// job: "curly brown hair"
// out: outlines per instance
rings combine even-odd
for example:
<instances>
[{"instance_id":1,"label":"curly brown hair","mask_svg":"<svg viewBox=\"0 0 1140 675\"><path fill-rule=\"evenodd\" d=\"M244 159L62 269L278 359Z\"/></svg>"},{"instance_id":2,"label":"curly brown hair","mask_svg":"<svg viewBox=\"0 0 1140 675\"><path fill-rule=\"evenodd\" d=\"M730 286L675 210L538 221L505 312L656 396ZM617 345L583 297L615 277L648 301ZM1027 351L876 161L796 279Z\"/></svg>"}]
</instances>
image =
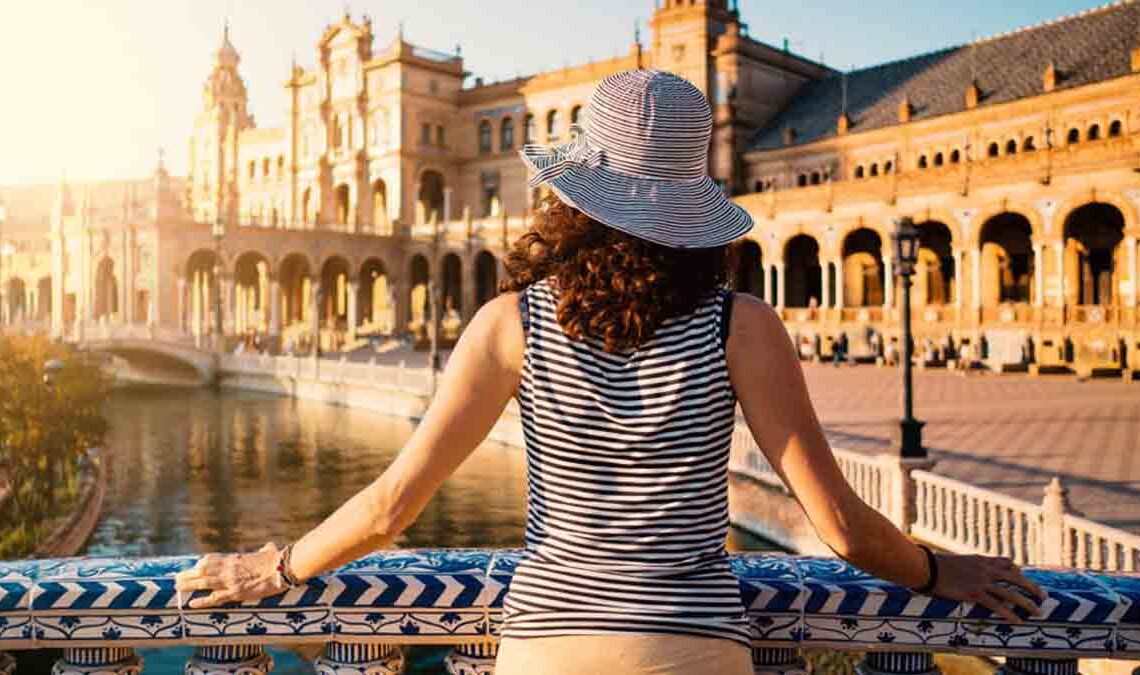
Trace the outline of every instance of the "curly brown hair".
<instances>
[{"instance_id":1,"label":"curly brown hair","mask_svg":"<svg viewBox=\"0 0 1140 675\"><path fill-rule=\"evenodd\" d=\"M501 284L502 291L520 291L539 281L550 278L559 293L557 318L565 333L576 339L601 339L607 352L614 353L632 350L648 342L665 319L690 313L711 290L724 286L727 278L728 246L698 249L675 249L640 239L598 222L550 194L542 200L532 220L531 228L514 243L505 260L508 279Z\"/></svg>"}]
</instances>

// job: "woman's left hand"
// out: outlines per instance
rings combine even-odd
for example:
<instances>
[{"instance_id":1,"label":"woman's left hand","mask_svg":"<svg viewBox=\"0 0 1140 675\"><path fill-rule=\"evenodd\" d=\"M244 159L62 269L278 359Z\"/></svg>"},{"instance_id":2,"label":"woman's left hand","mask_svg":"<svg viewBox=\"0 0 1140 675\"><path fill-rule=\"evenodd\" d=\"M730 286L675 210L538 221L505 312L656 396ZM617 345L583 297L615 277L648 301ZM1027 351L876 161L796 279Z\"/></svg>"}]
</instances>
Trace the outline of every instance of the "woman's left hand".
<instances>
[{"instance_id":1,"label":"woman's left hand","mask_svg":"<svg viewBox=\"0 0 1140 675\"><path fill-rule=\"evenodd\" d=\"M206 554L192 568L178 573L175 578L175 587L178 592L211 591L208 596L191 600L187 606L192 609L209 608L232 602L251 602L286 591L287 587L277 570L280 552L274 544L268 543L256 552L249 554Z\"/></svg>"}]
</instances>

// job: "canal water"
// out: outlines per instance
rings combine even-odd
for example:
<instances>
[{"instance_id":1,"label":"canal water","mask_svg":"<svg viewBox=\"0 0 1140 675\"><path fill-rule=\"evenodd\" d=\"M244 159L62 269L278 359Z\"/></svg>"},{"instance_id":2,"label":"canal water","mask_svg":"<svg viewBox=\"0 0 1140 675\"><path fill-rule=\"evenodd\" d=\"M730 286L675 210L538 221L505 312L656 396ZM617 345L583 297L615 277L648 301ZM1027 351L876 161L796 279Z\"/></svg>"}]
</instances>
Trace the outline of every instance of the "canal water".
<instances>
[{"instance_id":1,"label":"canal water","mask_svg":"<svg viewBox=\"0 0 1140 675\"><path fill-rule=\"evenodd\" d=\"M103 518L88 544L87 554L137 556L255 550L268 540L281 544L297 539L385 469L414 427L410 421L364 411L249 393L182 389L117 389L109 405L110 431L103 457L108 471L108 491ZM395 541L394 547L517 547L522 543L525 508L525 468L522 450L488 441L448 480L415 524ZM191 650L187 649L142 650L147 673L179 673ZM272 649L277 673L313 673L308 661L289 649ZM411 650L412 673L439 673L445 649ZM735 530L728 545L734 549L770 549L769 543Z\"/></svg>"}]
</instances>

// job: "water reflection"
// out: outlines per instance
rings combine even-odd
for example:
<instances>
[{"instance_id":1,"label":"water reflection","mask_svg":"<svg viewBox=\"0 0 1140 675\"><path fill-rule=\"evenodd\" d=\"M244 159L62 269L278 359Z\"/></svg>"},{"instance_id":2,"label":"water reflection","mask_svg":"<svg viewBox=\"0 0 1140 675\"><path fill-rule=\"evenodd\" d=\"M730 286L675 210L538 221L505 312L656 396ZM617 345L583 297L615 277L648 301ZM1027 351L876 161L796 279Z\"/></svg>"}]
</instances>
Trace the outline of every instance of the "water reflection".
<instances>
[{"instance_id":1,"label":"water reflection","mask_svg":"<svg viewBox=\"0 0 1140 675\"><path fill-rule=\"evenodd\" d=\"M87 553L136 556L252 550L271 540L280 544L297 539L383 471L413 429L412 422L363 411L247 393L188 390L126 389L117 391L109 406L111 429L104 454L109 483L104 517L89 543ZM414 525L396 540L395 547L514 547L522 544L525 509L525 455L518 449L487 442L447 481ZM142 650L148 673L179 673L190 649ZM312 673L309 663L289 650L271 649L277 663L274 673ZM445 649L416 649L412 655L413 672L440 672ZM764 541L734 531L730 547L746 549L766 548Z\"/></svg>"}]
</instances>

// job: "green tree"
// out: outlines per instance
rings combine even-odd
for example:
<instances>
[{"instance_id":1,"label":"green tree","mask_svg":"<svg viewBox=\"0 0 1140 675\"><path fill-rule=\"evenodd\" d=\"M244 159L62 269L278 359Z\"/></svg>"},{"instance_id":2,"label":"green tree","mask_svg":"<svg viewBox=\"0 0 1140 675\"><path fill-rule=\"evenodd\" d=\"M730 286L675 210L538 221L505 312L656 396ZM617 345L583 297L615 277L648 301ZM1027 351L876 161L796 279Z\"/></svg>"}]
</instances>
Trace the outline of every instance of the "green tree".
<instances>
[{"instance_id":1,"label":"green tree","mask_svg":"<svg viewBox=\"0 0 1140 675\"><path fill-rule=\"evenodd\" d=\"M7 556L27 554L55 517L65 512L78 491L79 463L87 448L99 446L103 441L108 427L103 410L109 384L99 365L81 354L39 338L0 337L0 484L7 484L7 497L0 507L0 554ZM45 364L56 358L63 364L50 383L45 382Z\"/></svg>"}]
</instances>

